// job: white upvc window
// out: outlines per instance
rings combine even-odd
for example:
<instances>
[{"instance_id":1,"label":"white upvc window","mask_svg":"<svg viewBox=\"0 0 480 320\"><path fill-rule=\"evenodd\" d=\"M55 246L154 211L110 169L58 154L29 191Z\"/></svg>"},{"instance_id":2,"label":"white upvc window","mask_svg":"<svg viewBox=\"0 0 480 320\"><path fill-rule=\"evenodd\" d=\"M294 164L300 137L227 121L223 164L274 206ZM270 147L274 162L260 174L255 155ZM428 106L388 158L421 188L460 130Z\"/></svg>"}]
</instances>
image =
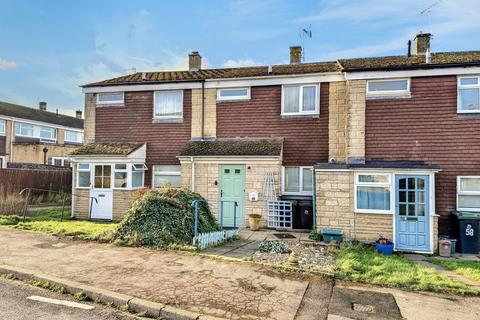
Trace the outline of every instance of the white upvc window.
<instances>
[{"instance_id":1,"label":"white upvc window","mask_svg":"<svg viewBox=\"0 0 480 320\"><path fill-rule=\"evenodd\" d=\"M51 164L55 166L60 166L71 167L72 165L70 159L66 157L52 157L51 160Z\"/></svg>"},{"instance_id":2,"label":"white upvc window","mask_svg":"<svg viewBox=\"0 0 480 320\"><path fill-rule=\"evenodd\" d=\"M77 188L90 188L91 184L91 165L88 163L78 163L77 168Z\"/></svg>"},{"instance_id":3,"label":"white upvc window","mask_svg":"<svg viewBox=\"0 0 480 320\"><path fill-rule=\"evenodd\" d=\"M356 173L355 178L355 212L364 213L385 213L389 214L392 213L391 202L392 185L391 180L391 174L377 173Z\"/></svg>"},{"instance_id":4,"label":"white upvc window","mask_svg":"<svg viewBox=\"0 0 480 320\"><path fill-rule=\"evenodd\" d=\"M320 111L320 99L319 88L320 88L318 84L307 84L303 85L286 85L282 86L281 113L286 116L291 115L318 115Z\"/></svg>"},{"instance_id":5,"label":"white upvc window","mask_svg":"<svg viewBox=\"0 0 480 320\"><path fill-rule=\"evenodd\" d=\"M249 100L250 98L250 87L245 87L241 88L228 88L218 89L217 92L217 101L221 101L242 100Z\"/></svg>"},{"instance_id":6,"label":"white upvc window","mask_svg":"<svg viewBox=\"0 0 480 320\"><path fill-rule=\"evenodd\" d=\"M154 119L167 119L165 120L174 119L183 119L183 90L175 90L171 91L154 91Z\"/></svg>"},{"instance_id":7,"label":"white upvc window","mask_svg":"<svg viewBox=\"0 0 480 320\"><path fill-rule=\"evenodd\" d=\"M480 113L480 77L470 76L466 77L458 77L457 110L458 113Z\"/></svg>"},{"instance_id":8,"label":"white upvc window","mask_svg":"<svg viewBox=\"0 0 480 320\"><path fill-rule=\"evenodd\" d=\"M55 128L47 127L42 127L44 126L40 127L39 132L40 140L43 142L56 142L56 130Z\"/></svg>"},{"instance_id":9,"label":"white upvc window","mask_svg":"<svg viewBox=\"0 0 480 320\"><path fill-rule=\"evenodd\" d=\"M396 96L400 95L401 96L410 94L410 79L406 78L407 79L393 79L371 80L367 81L367 96Z\"/></svg>"},{"instance_id":10,"label":"white upvc window","mask_svg":"<svg viewBox=\"0 0 480 320\"><path fill-rule=\"evenodd\" d=\"M4 156L0 156L0 169L2 168L6 168L7 166L6 157Z\"/></svg>"},{"instance_id":11,"label":"white upvc window","mask_svg":"<svg viewBox=\"0 0 480 320\"><path fill-rule=\"evenodd\" d=\"M480 212L480 176L457 176L457 211L469 211Z\"/></svg>"},{"instance_id":12,"label":"white upvc window","mask_svg":"<svg viewBox=\"0 0 480 320\"><path fill-rule=\"evenodd\" d=\"M64 142L69 143L75 143L79 144L83 143L83 134L80 132L64 130Z\"/></svg>"},{"instance_id":13,"label":"white upvc window","mask_svg":"<svg viewBox=\"0 0 480 320\"><path fill-rule=\"evenodd\" d=\"M20 122L16 122L15 125L15 135L17 136L30 137L34 137L34 126L31 124L24 123Z\"/></svg>"},{"instance_id":14,"label":"white upvc window","mask_svg":"<svg viewBox=\"0 0 480 320\"><path fill-rule=\"evenodd\" d=\"M2 119L0 119L0 136L4 136L6 133L6 121Z\"/></svg>"},{"instance_id":15,"label":"white upvc window","mask_svg":"<svg viewBox=\"0 0 480 320\"><path fill-rule=\"evenodd\" d=\"M98 105L119 104L124 104L124 92L114 92L110 93L98 93L97 96L97 103Z\"/></svg>"},{"instance_id":16,"label":"white upvc window","mask_svg":"<svg viewBox=\"0 0 480 320\"><path fill-rule=\"evenodd\" d=\"M181 165L154 165L153 168L153 181L152 185L154 189L165 185L170 185L174 187L181 187Z\"/></svg>"},{"instance_id":17,"label":"white upvc window","mask_svg":"<svg viewBox=\"0 0 480 320\"><path fill-rule=\"evenodd\" d=\"M289 195L313 195L313 167L293 166L288 166L286 167L282 167L282 194Z\"/></svg>"},{"instance_id":18,"label":"white upvc window","mask_svg":"<svg viewBox=\"0 0 480 320\"><path fill-rule=\"evenodd\" d=\"M114 164L114 188L123 189L128 188L128 168L127 164Z\"/></svg>"},{"instance_id":19,"label":"white upvc window","mask_svg":"<svg viewBox=\"0 0 480 320\"><path fill-rule=\"evenodd\" d=\"M144 174L147 169L146 165L142 163L137 163L139 164L133 164L132 167L132 188L143 188L144 186Z\"/></svg>"}]
</instances>

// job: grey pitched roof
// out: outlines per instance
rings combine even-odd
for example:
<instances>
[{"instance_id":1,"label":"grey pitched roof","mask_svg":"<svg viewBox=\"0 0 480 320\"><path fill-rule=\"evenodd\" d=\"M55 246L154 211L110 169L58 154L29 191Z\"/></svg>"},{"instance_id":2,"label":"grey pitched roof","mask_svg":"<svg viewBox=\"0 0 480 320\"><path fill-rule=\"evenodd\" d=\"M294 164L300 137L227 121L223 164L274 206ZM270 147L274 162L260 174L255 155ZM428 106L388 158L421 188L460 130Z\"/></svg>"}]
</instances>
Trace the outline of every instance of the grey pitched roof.
<instances>
[{"instance_id":1,"label":"grey pitched roof","mask_svg":"<svg viewBox=\"0 0 480 320\"><path fill-rule=\"evenodd\" d=\"M144 143L119 143L113 142L111 143L94 143L88 144L82 147L77 149L69 154L74 156L79 155L114 155L125 156L130 154L136 150L144 145Z\"/></svg>"},{"instance_id":2,"label":"grey pitched roof","mask_svg":"<svg viewBox=\"0 0 480 320\"><path fill-rule=\"evenodd\" d=\"M207 141L189 141L180 153L181 156L280 156L282 152L283 139L265 138L260 138L256 139L222 139Z\"/></svg>"},{"instance_id":3,"label":"grey pitched roof","mask_svg":"<svg viewBox=\"0 0 480 320\"><path fill-rule=\"evenodd\" d=\"M42 122L63 126L68 127L79 129L83 129L83 119L78 119L78 118L46 111L44 111L6 102L0 101L0 115L11 117Z\"/></svg>"}]
</instances>

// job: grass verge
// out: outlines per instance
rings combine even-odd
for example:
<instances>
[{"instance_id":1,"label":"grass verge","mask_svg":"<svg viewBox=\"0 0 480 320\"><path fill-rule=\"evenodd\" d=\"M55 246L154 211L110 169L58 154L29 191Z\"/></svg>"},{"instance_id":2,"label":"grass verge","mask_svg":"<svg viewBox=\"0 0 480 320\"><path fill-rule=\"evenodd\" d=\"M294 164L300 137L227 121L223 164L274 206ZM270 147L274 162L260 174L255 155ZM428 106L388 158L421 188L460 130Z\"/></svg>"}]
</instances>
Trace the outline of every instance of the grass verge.
<instances>
[{"instance_id":1,"label":"grass verge","mask_svg":"<svg viewBox=\"0 0 480 320\"><path fill-rule=\"evenodd\" d=\"M381 255L372 247L359 244L343 244L336 260L334 268L336 275L342 279L357 282L372 284L387 287L400 288L404 288L421 291L427 291L443 293L450 293L466 295L479 295L478 291L462 283L449 278L433 269L418 265L408 260L401 255L397 254L390 256Z\"/></svg>"},{"instance_id":2,"label":"grass verge","mask_svg":"<svg viewBox=\"0 0 480 320\"><path fill-rule=\"evenodd\" d=\"M58 236L67 236L75 239L99 241L107 242L111 241L113 234L117 227L116 223L109 223L86 221L73 220L68 214L65 214L63 221L61 221L61 209L48 209L42 210L30 216L27 216L24 223L22 216L12 215L8 215L0 216L0 225L5 225L17 229L36 231L47 233Z\"/></svg>"},{"instance_id":3,"label":"grass verge","mask_svg":"<svg viewBox=\"0 0 480 320\"><path fill-rule=\"evenodd\" d=\"M441 266L456 273L472 280L478 281L480 282L480 261L458 260L449 260L437 258L431 258L427 261Z\"/></svg>"}]
</instances>

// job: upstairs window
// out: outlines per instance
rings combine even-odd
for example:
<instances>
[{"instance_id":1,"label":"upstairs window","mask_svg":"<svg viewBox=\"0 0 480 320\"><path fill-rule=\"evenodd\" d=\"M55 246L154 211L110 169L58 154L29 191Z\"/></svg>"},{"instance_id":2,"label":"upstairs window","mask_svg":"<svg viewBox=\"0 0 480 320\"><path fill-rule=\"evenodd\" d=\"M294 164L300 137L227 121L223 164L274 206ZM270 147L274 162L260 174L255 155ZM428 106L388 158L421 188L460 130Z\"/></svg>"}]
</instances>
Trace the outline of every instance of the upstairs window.
<instances>
[{"instance_id":1,"label":"upstairs window","mask_svg":"<svg viewBox=\"0 0 480 320\"><path fill-rule=\"evenodd\" d=\"M457 178L457 211L469 211L480 212L480 176L461 176Z\"/></svg>"},{"instance_id":2,"label":"upstairs window","mask_svg":"<svg viewBox=\"0 0 480 320\"><path fill-rule=\"evenodd\" d=\"M34 137L34 126L30 124L18 122L16 122L15 125L15 132L16 136L33 137Z\"/></svg>"},{"instance_id":3,"label":"upstairs window","mask_svg":"<svg viewBox=\"0 0 480 320\"><path fill-rule=\"evenodd\" d=\"M123 104L124 102L124 93L122 92L118 92L114 93L98 93L97 98L97 104L103 105L108 104Z\"/></svg>"},{"instance_id":4,"label":"upstairs window","mask_svg":"<svg viewBox=\"0 0 480 320\"><path fill-rule=\"evenodd\" d=\"M410 93L410 79L390 79L388 80L371 80L367 82L367 96L388 96L405 95Z\"/></svg>"},{"instance_id":5,"label":"upstairs window","mask_svg":"<svg viewBox=\"0 0 480 320\"><path fill-rule=\"evenodd\" d=\"M41 141L50 142L56 142L56 130L55 128L45 127L40 127L40 139Z\"/></svg>"},{"instance_id":6,"label":"upstairs window","mask_svg":"<svg viewBox=\"0 0 480 320\"><path fill-rule=\"evenodd\" d=\"M296 195L294 194L303 195L311 195L313 192L313 167L283 167L283 174L282 193L287 194Z\"/></svg>"},{"instance_id":7,"label":"upstairs window","mask_svg":"<svg viewBox=\"0 0 480 320\"><path fill-rule=\"evenodd\" d=\"M64 141L68 143L75 143L79 144L83 143L83 135L81 132L69 131L64 131Z\"/></svg>"},{"instance_id":8,"label":"upstairs window","mask_svg":"<svg viewBox=\"0 0 480 320\"><path fill-rule=\"evenodd\" d=\"M306 115L319 114L319 85L295 85L291 86L289 85L287 86L283 86L282 95L282 115Z\"/></svg>"},{"instance_id":9,"label":"upstairs window","mask_svg":"<svg viewBox=\"0 0 480 320\"><path fill-rule=\"evenodd\" d=\"M246 100L250 99L250 89L251 88L248 87L244 88L238 88L218 89L217 92L217 100L219 101L240 100Z\"/></svg>"},{"instance_id":10,"label":"upstairs window","mask_svg":"<svg viewBox=\"0 0 480 320\"><path fill-rule=\"evenodd\" d=\"M154 119L182 119L183 115L183 90L178 90L176 91L156 91L154 94Z\"/></svg>"},{"instance_id":11,"label":"upstairs window","mask_svg":"<svg viewBox=\"0 0 480 320\"><path fill-rule=\"evenodd\" d=\"M6 126L6 122L5 120L1 120L0 118L0 135L3 135L1 136L5 135Z\"/></svg>"},{"instance_id":12,"label":"upstairs window","mask_svg":"<svg viewBox=\"0 0 480 320\"><path fill-rule=\"evenodd\" d=\"M458 92L457 113L476 113L480 112L480 77L459 77L458 80Z\"/></svg>"}]
</instances>

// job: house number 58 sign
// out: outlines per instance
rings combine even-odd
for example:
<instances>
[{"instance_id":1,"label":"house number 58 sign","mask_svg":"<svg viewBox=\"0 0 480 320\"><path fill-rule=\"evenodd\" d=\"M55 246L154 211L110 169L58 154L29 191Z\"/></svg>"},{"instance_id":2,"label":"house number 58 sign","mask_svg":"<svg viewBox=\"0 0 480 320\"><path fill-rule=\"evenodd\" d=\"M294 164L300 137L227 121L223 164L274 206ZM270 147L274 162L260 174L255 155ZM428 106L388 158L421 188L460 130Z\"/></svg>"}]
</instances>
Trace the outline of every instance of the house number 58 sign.
<instances>
[{"instance_id":1,"label":"house number 58 sign","mask_svg":"<svg viewBox=\"0 0 480 320\"><path fill-rule=\"evenodd\" d=\"M465 230L466 237L467 236L474 236L474 230L470 224L468 224Z\"/></svg>"}]
</instances>

